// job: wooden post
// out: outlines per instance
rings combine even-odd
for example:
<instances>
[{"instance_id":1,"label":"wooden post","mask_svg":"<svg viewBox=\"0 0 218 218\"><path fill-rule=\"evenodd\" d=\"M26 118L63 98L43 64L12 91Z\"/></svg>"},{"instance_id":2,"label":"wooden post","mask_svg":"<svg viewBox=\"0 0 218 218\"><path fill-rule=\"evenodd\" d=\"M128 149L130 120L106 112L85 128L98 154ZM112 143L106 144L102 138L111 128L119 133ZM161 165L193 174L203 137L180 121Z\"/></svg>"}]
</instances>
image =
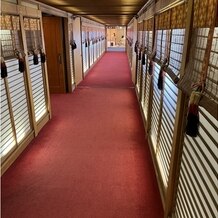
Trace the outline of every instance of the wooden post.
<instances>
[{"instance_id":1,"label":"wooden post","mask_svg":"<svg viewBox=\"0 0 218 218\"><path fill-rule=\"evenodd\" d=\"M10 116L12 129L16 145L17 147L18 145L16 130L15 123L13 112L11 99L10 94L8 80L7 78L4 78L4 82L6 93L8 105L9 114Z\"/></svg>"},{"instance_id":2,"label":"wooden post","mask_svg":"<svg viewBox=\"0 0 218 218\"><path fill-rule=\"evenodd\" d=\"M27 47L26 36L24 26L24 18L23 14L20 14L20 23L22 39L23 46L24 52L26 55L25 59L25 63L26 69L24 73L25 75L25 79L27 84L27 88L28 92L30 109L31 119L32 117L31 122L33 126L34 131L34 135L37 136L38 134L38 130L35 115L34 103L32 90L31 83L30 72L28 60L28 51ZM20 7L22 7L21 5Z\"/></svg>"},{"instance_id":3,"label":"wooden post","mask_svg":"<svg viewBox=\"0 0 218 218\"><path fill-rule=\"evenodd\" d=\"M150 80L149 95L149 99L148 108L147 115L148 113L147 124L147 133L150 135L151 122L152 107L153 99L153 88L154 90L153 83L153 76L150 76ZM152 33L153 31L152 42L152 49L154 48L155 34L156 34L155 31L155 15L152 19L151 17L153 23L152 26L153 24ZM147 73L148 75L148 72Z\"/></svg>"},{"instance_id":4,"label":"wooden post","mask_svg":"<svg viewBox=\"0 0 218 218\"><path fill-rule=\"evenodd\" d=\"M47 68L47 64L46 62L42 64L42 69L44 74L43 78L44 78L45 85L46 91L45 89L46 97L47 108L49 115L49 119L53 118L52 117L51 110L50 95L49 86L49 82ZM42 16L40 16L40 27L41 31L42 43L42 48L45 50L44 32L43 29L42 20ZM39 9L40 11L40 7L39 5Z\"/></svg>"}]
</instances>

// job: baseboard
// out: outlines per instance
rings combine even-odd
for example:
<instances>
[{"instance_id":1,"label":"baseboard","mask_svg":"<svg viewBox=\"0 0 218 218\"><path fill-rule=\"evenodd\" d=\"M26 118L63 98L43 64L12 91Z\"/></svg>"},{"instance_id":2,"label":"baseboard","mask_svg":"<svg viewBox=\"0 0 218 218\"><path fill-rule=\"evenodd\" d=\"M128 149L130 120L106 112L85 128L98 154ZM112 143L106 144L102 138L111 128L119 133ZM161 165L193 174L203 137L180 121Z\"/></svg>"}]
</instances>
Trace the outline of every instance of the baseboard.
<instances>
[{"instance_id":1,"label":"baseboard","mask_svg":"<svg viewBox=\"0 0 218 218\"><path fill-rule=\"evenodd\" d=\"M14 150L7 158L2 164L1 167L1 175L3 175L7 170L21 154L34 138L37 137L34 131L32 131L21 143L18 147L14 149ZM37 125L37 132L39 133L41 130L50 119L50 118L49 114L46 114L40 121Z\"/></svg>"},{"instance_id":2,"label":"baseboard","mask_svg":"<svg viewBox=\"0 0 218 218\"><path fill-rule=\"evenodd\" d=\"M138 91L136 86L135 85L135 90L138 102L140 109L141 116L142 118L145 131L145 137L148 142L150 152L152 159L153 164L155 171L156 179L158 184L159 192L160 194L163 207L165 210L165 193L163 191L164 189L161 180L162 182L161 176L155 156L155 153L153 149L152 148L152 143L151 138L148 131L146 123L146 119L144 115L143 109L141 104Z\"/></svg>"},{"instance_id":3,"label":"baseboard","mask_svg":"<svg viewBox=\"0 0 218 218\"><path fill-rule=\"evenodd\" d=\"M95 61L89 69L84 73L84 76L83 81L85 78L92 69L96 64L103 56L106 52L105 50ZM82 82L82 81L81 80L81 82Z\"/></svg>"},{"instance_id":4,"label":"baseboard","mask_svg":"<svg viewBox=\"0 0 218 218\"><path fill-rule=\"evenodd\" d=\"M7 170L14 162L20 155L25 149L34 138L34 132L31 132L24 140L13 152L4 162L1 167L1 175L3 175Z\"/></svg>"},{"instance_id":5,"label":"baseboard","mask_svg":"<svg viewBox=\"0 0 218 218\"><path fill-rule=\"evenodd\" d=\"M154 167L157 181L160 195L161 197L162 204L165 211L165 194L163 190L164 190L163 183L161 182L162 180L161 176L159 175L161 175L158 167L158 164L155 158L155 153L152 147L152 144L150 135L149 134L147 138L146 138L148 141L150 151L152 159L152 160Z\"/></svg>"},{"instance_id":6,"label":"baseboard","mask_svg":"<svg viewBox=\"0 0 218 218\"><path fill-rule=\"evenodd\" d=\"M46 114L43 118L43 120L42 118L38 124L37 125L37 129L39 133L41 130L50 119L50 118L49 114Z\"/></svg>"}]
</instances>

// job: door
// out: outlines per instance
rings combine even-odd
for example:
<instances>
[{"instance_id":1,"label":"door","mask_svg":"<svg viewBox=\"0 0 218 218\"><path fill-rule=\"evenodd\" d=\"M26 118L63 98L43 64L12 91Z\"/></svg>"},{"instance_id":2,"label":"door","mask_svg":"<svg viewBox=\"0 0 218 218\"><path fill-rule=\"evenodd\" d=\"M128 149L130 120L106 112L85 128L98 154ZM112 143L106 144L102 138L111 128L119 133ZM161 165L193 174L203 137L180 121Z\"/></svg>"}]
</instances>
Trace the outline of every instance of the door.
<instances>
[{"instance_id":1,"label":"door","mask_svg":"<svg viewBox=\"0 0 218 218\"><path fill-rule=\"evenodd\" d=\"M47 61L48 76L49 80L49 85L50 93L65 93L66 91L65 72L63 46L63 27L62 18L58 17L52 17L47 16L49 17L42 17L43 23L44 37L45 41L45 45Z\"/></svg>"}]
</instances>

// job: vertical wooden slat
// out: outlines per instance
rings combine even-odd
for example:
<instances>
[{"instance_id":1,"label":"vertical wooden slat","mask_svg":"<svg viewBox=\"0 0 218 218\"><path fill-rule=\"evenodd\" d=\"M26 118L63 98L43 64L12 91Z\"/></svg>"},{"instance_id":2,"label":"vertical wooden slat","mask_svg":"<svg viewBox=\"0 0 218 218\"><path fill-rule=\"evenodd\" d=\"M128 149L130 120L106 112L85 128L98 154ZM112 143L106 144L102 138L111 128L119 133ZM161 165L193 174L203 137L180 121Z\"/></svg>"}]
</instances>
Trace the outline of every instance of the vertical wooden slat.
<instances>
[{"instance_id":1,"label":"vertical wooden slat","mask_svg":"<svg viewBox=\"0 0 218 218\"><path fill-rule=\"evenodd\" d=\"M38 134L38 132L35 114L34 110L34 106L33 95L31 87L31 80L29 72L30 72L28 60L28 58L26 55L25 60L26 71L24 72L25 74L27 84L27 88L29 97L30 107L31 120L33 127L35 136L39 135ZM28 52L26 38L26 36L24 28L24 21L23 23L24 18L22 14L20 14L20 21L21 29L22 41L24 48L24 53L27 54Z\"/></svg>"},{"instance_id":2,"label":"vertical wooden slat","mask_svg":"<svg viewBox=\"0 0 218 218\"><path fill-rule=\"evenodd\" d=\"M44 78L45 87L46 99L47 104L47 108L49 115L50 120L52 116L51 104L50 99L49 82L47 68L47 63L45 62L46 63L42 63L42 73L44 74L43 78ZM40 16L40 27L42 39L42 48L45 50L44 32L43 30L42 21L42 16Z\"/></svg>"},{"instance_id":3,"label":"vertical wooden slat","mask_svg":"<svg viewBox=\"0 0 218 218\"><path fill-rule=\"evenodd\" d=\"M148 111L148 115L150 115L152 111L152 104L153 98L152 100L153 96L152 98L153 94L153 77L151 77L150 85L149 90L149 94L150 98L149 96ZM152 48L154 47L155 33L155 19L153 18L152 17L149 21L148 26L148 30L151 30L151 28L153 33L152 42ZM150 133L151 123L151 116L148 116L147 121L147 129L148 133ZM150 24L151 23L153 24Z\"/></svg>"},{"instance_id":4,"label":"vertical wooden slat","mask_svg":"<svg viewBox=\"0 0 218 218\"><path fill-rule=\"evenodd\" d=\"M11 99L9 87L8 80L7 78L4 78L4 81L6 93L8 105L9 112L11 121L12 128L14 137L16 144L16 145L18 144L16 132L15 122L13 112Z\"/></svg>"}]
</instances>

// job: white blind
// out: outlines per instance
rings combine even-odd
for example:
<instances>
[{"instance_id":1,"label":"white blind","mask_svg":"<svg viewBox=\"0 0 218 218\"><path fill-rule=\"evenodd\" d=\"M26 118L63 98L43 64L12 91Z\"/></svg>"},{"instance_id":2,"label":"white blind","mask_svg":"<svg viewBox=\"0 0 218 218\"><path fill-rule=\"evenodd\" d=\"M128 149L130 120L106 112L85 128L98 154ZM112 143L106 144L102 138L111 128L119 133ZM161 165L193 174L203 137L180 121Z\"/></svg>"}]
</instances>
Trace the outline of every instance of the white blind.
<instances>
[{"instance_id":1,"label":"white blind","mask_svg":"<svg viewBox=\"0 0 218 218\"><path fill-rule=\"evenodd\" d=\"M160 111L161 93L157 86L158 76L160 70L160 66L156 63L154 63L153 81L154 85L153 86L153 96L151 120L151 134L152 144L155 152L156 154L157 145L158 129L159 121Z\"/></svg>"},{"instance_id":2,"label":"white blind","mask_svg":"<svg viewBox=\"0 0 218 218\"><path fill-rule=\"evenodd\" d=\"M161 54L162 40L162 30L157 30L156 33L156 39L157 37L156 42L156 58L159 60L161 60Z\"/></svg>"},{"instance_id":3,"label":"white blind","mask_svg":"<svg viewBox=\"0 0 218 218\"><path fill-rule=\"evenodd\" d=\"M146 74L147 70L147 55L145 55L145 65L142 65L142 80L141 95L141 104L142 108L144 108L145 100L146 86L146 82L147 72Z\"/></svg>"},{"instance_id":4,"label":"white blind","mask_svg":"<svg viewBox=\"0 0 218 218\"><path fill-rule=\"evenodd\" d=\"M30 55L28 57L30 73L31 83L32 87L33 99L34 104L35 116L36 122L40 121L41 118L47 113L46 98L45 93L45 89L44 78L43 78L41 62L40 57L38 57L39 59L39 64L35 65L33 63L33 57L34 56Z\"/></svg>"},{"instance_id":5,"label":"white blind","mask_svg":"<svg viewBox=\"0 0 218 218\"><path fill-rule=\"evenodd\" d=\"M137 65L137 81L136 86L139 94L140 90L140 88L142 76L141 66L142 68L141 60L138 60ZM142 34L143 33L142 31L138 31L138 42L140 47L143 43ZM141 57L141 54L140 55Z\"/></svg>"},{"instance_id":6,"label":"white blind","mask_svg":"<svg viewBox=\"0 0 218 218\"><path fill-rule=\"evenodd\" d=\"M12 127L12 123L9 111L8 103L7 98L4 81L5 80L1 79L1 110L0 123L1 123L0 127L1 131L0 130L1 135L0 139L1 145L1 161L3 162L7 157L13 150L14 147L15 149L16 143L14 133Z\"/></svg>"},{"instance_id":7,"label":"white blind","mask_svg":"<svg viewBox=\"0 0 218 218\"><path fill-rule=\"evenodd\" d=\"M160 126L159 141L156 156L157 154L157 159L161 174L165 189L166 187L167 189L170 166L172 148L173 140L174 129L176 110L177 100L178 90L173 82L170 77L166 74L164 83L163 100L161 115Z\"/></svg>"},{"instance_id":8,"label":"white blind","mask_svg":"<svg viewBox=\"0 0 218 218\"><path fill-rule=\"evenodd\" d=\"M145 119L147 120L148 113L149 101L149 93L150 89L151 77L148 73L148 69L150 61L146 52L145 56L145 66L144 64L143 69L142 88L142 95L141 102ZM147 52L148 51L149 43L149 34L153 32L150 31L144 31L144 43L146 51Z\"/></svg>"},{"instance_id":9,"label":"white blind","mask_svg":"<svg viewBox=\"0 0 218 218\"><path fill-rule=\"evenodd\" d=\"M90 63L90 67L94 62L94 58L93 60L94 56L94 51L92 41L90 41L89 51Z\"/></svg>"},{"instance_id":10,"label":"white blind","mask_svg":"<svg viewBox=\"0 0 218 218\"><path fill-rule=\"evenodd\" d=\"M82 41L83 41L82 46L82 53L83 67L83 73L85 73L88 69L88 65L87 52L88 54L87 49L88 51L87 41L85 44L85 32L83 32L82 35L83 36Z\"/></svg>"},{"instance_id":11,"label":"white blind","mask_svg":"<svg viewBox=\"0 0 218 218\"><path fill-rule=\"evenodd\" d=\"M151 77L152 76L148 75L148 66L150 61L151 60L147 59L147 69L146 76L145 87L144 91L145 89L144 98L144 107L143 105L144 114L147 121L148 115L149 100L150 96L149 94L151 81Z\"/></svg>"},{"instance_id":12,"label":"white blind","mask_svg":"<svg viewBox=\"0 0 218 218\"><path fill-rule=\"evenodd\" d=\"M153 47L152 46L153 35L153 31L148 31L148 51L150 55L152 52Z\"/></svg>"},{"instance_id":13,"label":"white blind","mask_svg":"<svg viewBox=\"0 0 218 218\"><path fill-rule=\"evenodd\" d=\"M181 66L182 56L184 40L185 33L185 29L173 29L172 32L171 43L170 50L169 67L174 73L174 74L179 75Z\"/></svg>"},{"instance_id":14,"label":"white blind","mask_svg":"<svg viewBox=\"0 0 218 218\"><path fill-rule=\"evenodd\" d=\"M27 101L26 85L25 84L24 75L25 74L18 71L18 61L15 57L14 59L8 60L6 64L7 64L8 74L8 81L11 100L12 106L13 115L15 124L15 128L16 132L17 142L20 143L31 130L30 118L29 111L30 110Z\"/></svg>"},{"instance_id":15,"label":"white blind","mask_svg":"<svg viewBox=\"0 0 218 218\"><path fill-rule=\"evenodd\" d=\"M159 73L160 69L160 65L154 62L153 83L153 98L152 103L151 126L151 137L152 143L155 153L158 166L162 181L166 191L168 184L171 157L173 140L174 130L176 111L177 102L178 90L174 83L171 79L169 75L165 72L164 79L164 87L162 91L159 90L157 86ZM182 55L184 39L184 29L175 29L171 31L170 59L169 67L172 68L175 74L179 73L181 65ZM163 61L166 54L166 50L167 30L156 30L157 37L156 48L156 59Z\"/></svg>"},{"instance_id":16,"label":"white blind","mask_svg":"<svg viewBox=\"0 0 218 218\"><path fill-rule=\"evenodd\" d=\"M174 216L179 218L190 217L212 218L216 218L218 213L217 209L217 205L218 193L217 188L218 180L217 176L218 162L217 163L218 143L217 137L218 129L218 121L211 116L205 109L201 108L200 111L200 122L199 137L195 138L192 138L188 136L185 137L184 145L183 149L181 167L179 181L176 203L175 212Z\"/></svg>"},{"instance_id":17,"label":"white blind","mask_svg":"<svg viewBox=\"0 0 218 218\"><path fill-rule=\"evenodd\" d=\"M94 63L96 61L97 57L97 45L95 40L93 45L94 55Z\"/></svg>"}]
</instances>

